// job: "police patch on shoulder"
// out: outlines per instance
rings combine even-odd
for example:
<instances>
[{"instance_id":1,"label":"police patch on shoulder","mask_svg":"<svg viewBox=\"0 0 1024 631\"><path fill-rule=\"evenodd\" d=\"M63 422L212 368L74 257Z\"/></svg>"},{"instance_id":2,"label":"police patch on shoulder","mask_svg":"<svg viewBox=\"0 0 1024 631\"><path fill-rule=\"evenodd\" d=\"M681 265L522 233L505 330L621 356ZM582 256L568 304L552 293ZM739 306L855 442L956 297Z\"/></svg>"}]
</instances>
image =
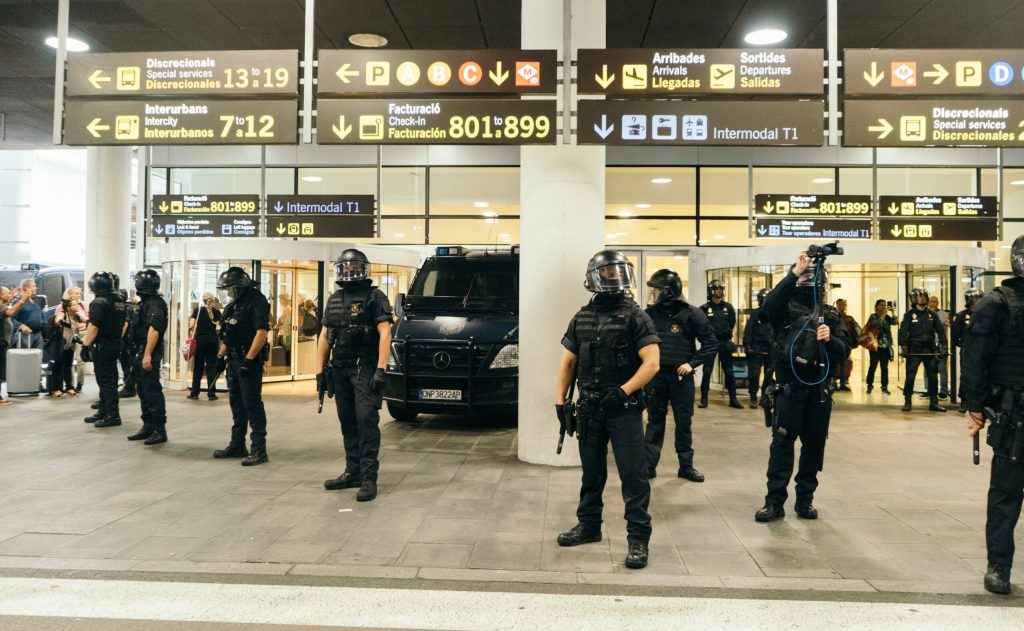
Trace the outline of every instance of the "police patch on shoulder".
<instances>
[{"instance_id":1,"label":"police patch on shoulder","mask_svg":"<svg viewBox=\"0 0 1024 631\"><path fill-rule=\"evenodd\" d=\"M707 310L707 314L711 317L714 313L713 309L710 306Z\"/></svg>"},{"instance_id":2,"label":"police patch on shoulder","mask_svg":"<svg viewBox=\"0 0 1024 631\"><path fill-rule=\"evenodd\" d=\"M673 323L670 327L670 332L674 334L678 333L682 330L679 324Z\"/></svg>"}]
</instances>

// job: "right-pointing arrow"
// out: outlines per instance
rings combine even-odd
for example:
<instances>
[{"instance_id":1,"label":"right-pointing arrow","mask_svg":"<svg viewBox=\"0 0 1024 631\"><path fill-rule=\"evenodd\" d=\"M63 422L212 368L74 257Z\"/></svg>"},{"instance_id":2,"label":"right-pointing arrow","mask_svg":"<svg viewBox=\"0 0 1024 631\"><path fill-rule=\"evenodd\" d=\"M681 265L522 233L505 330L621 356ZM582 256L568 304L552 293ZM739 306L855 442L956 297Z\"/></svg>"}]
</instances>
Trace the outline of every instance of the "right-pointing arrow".
<instances>
[{"instance_id":1,"label":"right-pointing arrow","mask_svg":"<svg viewBox=\"0 0 1024 631\"><path fill-rule=\"evenodd\" d=\"M594 124L594 131L603 139L607 139L608 136L613 132L615 128L613 123L610 127L607 123L607 115L602 114L601 119L601 124L600 128L597 124Z\"/></svg>"},{"instance_id":2,"label":"right-pointing arrow","mask_svg":"<svg viewBox=\"0 0 1024 631\"><path fill-rule=\"evenodd\" d=\"M893 127L885 118L879 118L878 121L881 125L871 126L867 127L869 132L874 132L879 134L878 139L884 139L893 131Z\"/></svg>"}]
</instances>

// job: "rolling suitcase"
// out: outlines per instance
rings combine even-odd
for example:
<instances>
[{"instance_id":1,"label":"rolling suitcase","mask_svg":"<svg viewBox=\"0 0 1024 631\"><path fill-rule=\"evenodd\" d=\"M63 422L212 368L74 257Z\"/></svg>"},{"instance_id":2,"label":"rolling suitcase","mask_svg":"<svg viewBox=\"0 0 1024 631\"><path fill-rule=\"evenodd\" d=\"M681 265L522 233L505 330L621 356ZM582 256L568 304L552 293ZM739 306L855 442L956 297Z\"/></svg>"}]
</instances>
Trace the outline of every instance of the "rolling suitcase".
<instances>
[{"instance_id":1,"label":"rolling suitcase","mask_svg":"<svg viewBox=\"0 0 1024 631\"><path fill-rule=\"evenodd\" d=\"M40 391L40 382L42 371L43 350L39 349L25 348L10 348L7 352L7 364L6 368L8 396L37 396ZM32 338L23 334L19 334L19 343L26 346Z\"/></svg>"}]
</instances>

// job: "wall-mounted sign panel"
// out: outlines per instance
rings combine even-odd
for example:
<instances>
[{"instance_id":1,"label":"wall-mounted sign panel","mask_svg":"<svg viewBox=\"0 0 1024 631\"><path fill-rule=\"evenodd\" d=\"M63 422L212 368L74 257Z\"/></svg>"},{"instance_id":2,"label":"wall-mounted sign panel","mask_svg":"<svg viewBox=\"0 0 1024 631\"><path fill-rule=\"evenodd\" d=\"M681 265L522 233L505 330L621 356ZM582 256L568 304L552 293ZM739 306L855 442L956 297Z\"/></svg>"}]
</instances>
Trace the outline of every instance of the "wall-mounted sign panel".
<instances>
[{"instance_id":1,"label":"wall-mounted sign panel","mask_svg":"<svg viewBox=\"0 0 1024 631\"><path fill-rule=\"evenodd\" d=\"M992 241L998 239L998 219L992 218L967 219L897 218L888 218L883 214L879 221L879 233L881 240L914 241Z\"/></svg>"},{"instance_id":2,"label":"wall-mounted sign panel","mask_svg":"<svg viewBox=\"0 0 1024 631\"><path fill-rule=\"evenodd\" d=\"M689 145L786 146L820 146L823 142L823 119L824 107L822 101L667 101L579 100L578 105L577 139L580 144L625 145Z\"/></svg>"},{"instance_id":3,"label":"wall-mounted sign panel","mask_svg":"<svg viewBox=\"0 0 1024 631\"><path fill-rule=\"evenodd\" d=\"M871 227L872 221L868 219L846 219L821 217L815 218L800 218L758 217L756 220L755 239L826 239L867 240L871 239Z\"/></svg>"},{"instance_id":4,"label":"wall-mounted sign panel","mask_svg":"<svg viewBox=\"0 0 1024 631\"><path fill-rule=\"evenodd\" d=\"M482 99L358 99L331 100L319 99L317 107L317 144L456 144L501 145L555 144L556 103L552 100Z\"/></svg>"},{"instance_id":5,"label":"wall-mounted sign panel","mask_svg":"<svg viewBox=\"0 0 1024 631\"><path fill-rule=\"evenodd\" d=\"M216 237L220 238L259 237L259 216L205 215L194 216L184 215L154 215L151 219L152 237Z\"/></svg>"},{"instance_id":6,"label":"wall-mounted sign panel","mask_svg":"<svg viewBox=\"0 0 1024 631\"><path fill-rule=\"evenodd\" d=\"M375 211L374 195L267 195L267 215L283 214L288 215L321 215L344 216L362 215L373 216Z\"/></svg>"},{"instance_id":7,"label":"wall-mounted sign panel","mask_svg":"<svg viewBox=\"0 0 1024 631\"><path fill-rule=\"evenodd\" d=\"M557 55L555 50L478 50L470 51L448 50L320 50L318 54L318 75L317 94L341 96L404 94L554 94L557 86Z\"/></svg>"},{"instance_id":8,"label":"wall-mounted sign panel","mask_svg":"<svg viewBox=\"0 0 1024 631\"><path fill-rule=\"evenodd\" d=\"M930 100L875 100L861 101L847 99L844 108L843 146L900 147L941 146L1024 147L1024 101Z\"/></svg>"},{"instance_id":9,"label":"wall-mounted sign panel","mask_svg":"<svg viewBox=\"0 0 1024 631\"><path fill-rule=\"evenodd\" d=\"M796 195L772 194L756 194L755 200L754 214L761 215L816 216L834 216L867 217L871 216L871 197L867 195L816 195L812 194Z\"/></svg>"},{"instance_id":10,"label":"wall-mounted sign panel","mask_svg":"<svg viewBox=\"0 0 1024 631\"><path fill-rule=\"evenodd\" d=\"M844 92L846 96L869 96L906 97L943 95L958 96L1009 96L1024 95L1024 50L892 49L845 49L844 54Z\"/></svg>"},{"instance_id":11,"label":"wall-mounted sign panel","mask_svg":"<svg viewBox=\"0 0 1024 631\"><path fill-rule=\"evenodd\" d=\"M302 216L272 215L267 218L267 237L304 238L372 238L376 236L374 232L374 219L373 214L367 215L316 215Z\"/></svg>"},{"instance_id":12,"label":"wall-mounted sign panel","mask_svg":"<svg viewBox=\"0 0 1024 631\"><path fill-rule=\"evenodd\" d=\"M621 96L670 95L685 97L695 95L768 95L785 96L808 95L815 96L824 94L823 49L786 49L764 50L742 49L580 49L578 55L578 82L580 94L616 95Z\"/></svg>"},{"instance_id":13,"label":"wall-mounted sign panel","mask_svg":"<svg viewBox=\"0 0 1024 631\"><path fill-rule=\"evenodd\" d=\"M68 55L67 96L178 96L182 95L255 96L298 96L298 50L235 50L231 51L175 51L169 52L75 53Z\"/></svg>"},{"instance_id":14,"label":"wall-mounted sign panel","mask_svg":"<svg viewBox=\"0 0 1024 631\"><path fill-rule=\"evenodd\" d=\"M180 214L199 215L244 214L259 215L260 199L259 195L153 195L152 200L152 215L176 215Z\"/></svg>"},{"instance_id":15,"label":"wall-mounted sign panel","mask_svg":"<svg viewBox=\"0 0 1024 631\"><path fill-rule=\"evenodd\" d=\"M977 217L994 218L998 216L998 199L994 196L959 196L955 197L945 196L879 196L880 218L897 217L965 217L972 218Z\"/></svg>"},{"instance_id":16,"label":"wall-mounted sign panel","mask_svg":"<svg viewBox=\"0 0 1024 631\"><path fill-rule=\"evenodd\" d=\"M66 101L65 108L65 145L158 145L173 144L196 145L231 144L296 144L298 107L295 100L107 100L95 101Z\"/></svg>"}]
</instances>

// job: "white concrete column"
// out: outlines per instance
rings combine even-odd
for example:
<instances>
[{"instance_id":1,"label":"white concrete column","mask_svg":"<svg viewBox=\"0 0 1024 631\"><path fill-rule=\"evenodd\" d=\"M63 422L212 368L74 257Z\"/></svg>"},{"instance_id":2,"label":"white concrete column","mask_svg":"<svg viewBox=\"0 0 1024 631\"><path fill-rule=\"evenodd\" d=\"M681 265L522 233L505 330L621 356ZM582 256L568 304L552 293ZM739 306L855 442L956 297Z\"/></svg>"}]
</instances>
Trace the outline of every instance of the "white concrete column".
<instances>
[{"instance_id":1,"label":"white concrete column","mask_svg":"<svg viewBox=\"0 0 1024 631\"><path fill-rule=\"evenodd\" d=\"M590 297L582 285L588 259L604 245L605 148L558 145L521 148L520 366L518 455L524 462L576 467L579 463L576 440L567 436L562 456L555 455L559 427L554 411L556 373L562 353L560 341L570 319ZM562 1L522 0L523 49L563 49ZM605 47L605 0L574 0L572 20L574 49Z\"/></svg>"},{"instance_id":2,"label":"white concrete column","mask_svg":"<svg viewBox=\"0 0 1024 631\"><path fill-rule=\"evenodd\" d=\"M86 196L85 269L86 281L95 271L112 271L120 276L123 288L129 285L131 217L132 149L128 147L90 147L87 151ZM139 200L140 210L146 206L144 200Z\"/></svg>"}]
</instances>

